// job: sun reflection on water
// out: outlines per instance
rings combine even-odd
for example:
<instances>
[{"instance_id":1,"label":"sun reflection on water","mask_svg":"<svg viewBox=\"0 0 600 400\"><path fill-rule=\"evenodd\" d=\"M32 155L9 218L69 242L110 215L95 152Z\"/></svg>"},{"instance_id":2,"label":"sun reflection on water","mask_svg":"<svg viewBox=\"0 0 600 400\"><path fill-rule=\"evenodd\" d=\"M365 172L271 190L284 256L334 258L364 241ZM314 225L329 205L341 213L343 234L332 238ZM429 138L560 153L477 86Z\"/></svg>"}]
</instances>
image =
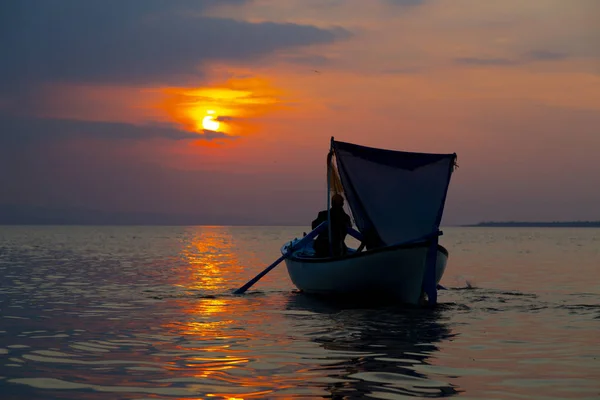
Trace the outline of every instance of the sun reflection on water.
<instances>
[{"instance_id":1,"label":"sun reflection on water","mask_svg":"<svg viewBox=\"0 0 600 400\"><path fill-rule=\"evenodd\" d=\"M263 300L259 298L248 298L231 295L229 285L243 275L243 270L234 238L227 227L197 227L181 239L181 257L185 263L175 284L189 294L172 302L177 309L172 318L161 326L171 336L180 338L169 352L179 358L178 379L212 388L206 395L207 398L242 399L263 398L276 390L281 390L289 378L269 376L257 376L253 373L254 365L265 364L264 356L248 347L248 343L254 342L262 346L261 339L266 335L258 330L249 328L254 322L259 305Z\"/></svg>"},{"instance_id":2,"label":"sun reflection on water","mask_svg":"<svg viewBox=\"0 0 600 400\"><path fill-rule=\"evenodd\" d=\"M237 266L237 260L233 249L233 237L223 228L210 228L199 228L200 232L195 232L192 237L187 240L183 243L182 255L189 265L190 276L185 277L186 281L180 284L190 290L215 291L223 288L226 278Z\"/></svg>"}]
</instances>

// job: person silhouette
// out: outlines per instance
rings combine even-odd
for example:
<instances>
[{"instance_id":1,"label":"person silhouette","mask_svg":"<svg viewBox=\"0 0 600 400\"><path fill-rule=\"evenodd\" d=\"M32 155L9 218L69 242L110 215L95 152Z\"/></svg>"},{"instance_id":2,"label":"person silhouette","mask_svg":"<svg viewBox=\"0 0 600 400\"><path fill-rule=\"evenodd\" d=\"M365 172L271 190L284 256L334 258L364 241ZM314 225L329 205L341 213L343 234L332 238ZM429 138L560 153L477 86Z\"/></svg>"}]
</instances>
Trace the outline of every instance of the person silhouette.
<instances>
[{"instance_id":1,"label":"person silhouette","mask_svg":"<svg viewBox=\"0 0 600 400\"><path fill-rule=\"evenodd\" d=\"M332 256L341 256L347 252L347 247L344 242L349 228L353 227L350 217L343 209L344 203L344 197L337 193L332 196L330 212L331 226L331 236L332 240L331 244ZM318 235L314 242L313 246L317 257L326 257L330 256L329 241L329 229L327 228ZM312 229L314 229L320 224L328 220L328 210L319 211L317 218L312 221Z\"/></svg>"}]
</instances>

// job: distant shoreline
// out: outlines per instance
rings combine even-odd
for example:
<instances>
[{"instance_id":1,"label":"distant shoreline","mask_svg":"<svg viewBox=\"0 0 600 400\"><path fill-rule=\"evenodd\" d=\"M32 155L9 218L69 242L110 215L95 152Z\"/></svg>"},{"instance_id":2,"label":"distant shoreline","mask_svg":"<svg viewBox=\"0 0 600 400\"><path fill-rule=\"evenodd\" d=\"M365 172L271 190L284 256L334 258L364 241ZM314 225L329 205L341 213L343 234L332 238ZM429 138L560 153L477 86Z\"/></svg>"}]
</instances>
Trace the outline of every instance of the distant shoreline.
<instances>
[{"instance_id":1,"label":"distant shoreline","mask_svg":"<svg viewBox=\"0 0 600 400\"><path fill-rule=\"evenodd\" d=\"M596 228L600 228L600 221L571 221L557 222L559 221L551 222L538 222L516 221L498 222L490 221L488 222L481 222L476 224L460 225L463 227L545 227L568 228L579 228L583 227Z\"/></svg>"}]
</instances>

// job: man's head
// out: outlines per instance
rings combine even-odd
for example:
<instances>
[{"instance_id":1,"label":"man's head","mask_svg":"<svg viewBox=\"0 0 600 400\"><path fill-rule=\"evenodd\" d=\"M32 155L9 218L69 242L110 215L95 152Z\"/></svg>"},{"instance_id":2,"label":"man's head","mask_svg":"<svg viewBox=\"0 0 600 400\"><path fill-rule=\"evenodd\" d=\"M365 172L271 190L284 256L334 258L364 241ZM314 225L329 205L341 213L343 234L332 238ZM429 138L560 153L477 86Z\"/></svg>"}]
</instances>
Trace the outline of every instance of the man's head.
<instances>
[{"instance_id":1,"label":"man's head","mask_svg":"<svg viewBox=\"0 0 600 400\"><path fill-rule=\"evenodd\" d=\"M332 196L332 206L335 207L343 207L344 204L344 200L343 196L337 193Z\"/></svg>"}]
</instances>

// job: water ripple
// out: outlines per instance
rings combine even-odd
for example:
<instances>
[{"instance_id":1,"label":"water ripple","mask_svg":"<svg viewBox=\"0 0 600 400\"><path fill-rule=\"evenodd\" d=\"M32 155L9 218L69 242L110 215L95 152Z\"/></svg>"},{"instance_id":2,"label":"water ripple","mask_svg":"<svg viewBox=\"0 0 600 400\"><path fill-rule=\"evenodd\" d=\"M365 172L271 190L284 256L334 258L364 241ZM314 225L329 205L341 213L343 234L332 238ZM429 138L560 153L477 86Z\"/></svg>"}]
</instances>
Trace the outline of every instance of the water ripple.
<instances>
[{"instance_id":1,"label":"water ripple","mask_svg":"<svg viewBox=\"0 0 600 400\"><path fill-rule=\"evenodd\" d=\"M294 292L283 267L272 272L245 296L232 296L231 291L257 272L257 265L269 265L283 238L296 233L286 228L159 228L73 227L0 230L2 283L0 287L0 389L7 398L82 399L113 399L282 398L422 398L458 396L476 398L593 398L599 395L600 352L596 346L600 295L585 279L567 290L557 289L564 280L542 280L540 276L561 277L560 268L548 275L549 262L557 257L556 242L572 256L570 242L585 253L584 239L550 238L546 247L538 242L542 236L522 238L517 234L504 239L478 233L447 235L469 251L449 248L454 258L452 268L477 279L478 284L461 284L440 293L441 305L433 310L375 305L358 298L354 304L328 301ZM527 251L495 266L496 257L506 256L503 239L514 245L525 239ZM545 257L523 268L521 255ZM599 264L579 259L580 269L590 271ZM479 246L489 246L480 254Z\"/></svg>"}]
</instances>

